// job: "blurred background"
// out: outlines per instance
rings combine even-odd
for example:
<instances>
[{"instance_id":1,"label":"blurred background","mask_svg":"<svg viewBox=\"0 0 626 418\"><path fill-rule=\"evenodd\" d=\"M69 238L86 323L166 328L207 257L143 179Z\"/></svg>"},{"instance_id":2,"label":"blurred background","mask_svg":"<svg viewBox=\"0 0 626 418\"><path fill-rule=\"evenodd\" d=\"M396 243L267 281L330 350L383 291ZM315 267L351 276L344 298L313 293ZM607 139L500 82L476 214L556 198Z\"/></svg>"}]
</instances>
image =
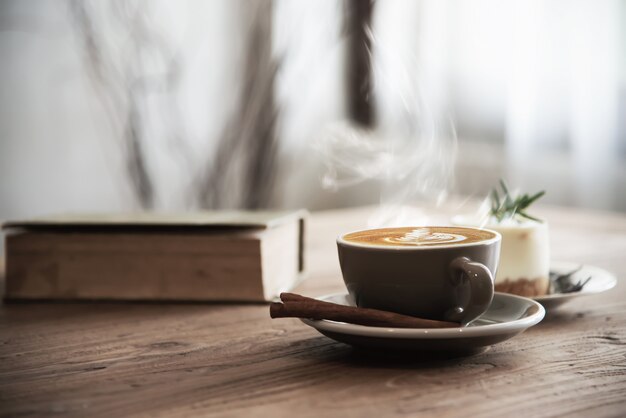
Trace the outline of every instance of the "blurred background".
<instances>
[{"instance_id":1,"label":"blurred background","mask_svg":"<svg viewBox=\"0 0 626 418\"><path fill-rule=\"evenodd\" d=\"M0 5L0 219L20 218L62 211L193 210L203 208L306 208L314 210L387 202L414 204L427 200L441 201L448 193L484 197L501 176L524 192L548 191L542 202L626 212L626 2L609 0L548 1L442 0L422 1L368 0L52 1L1 0Z\"/></svg>"}]
</instances>

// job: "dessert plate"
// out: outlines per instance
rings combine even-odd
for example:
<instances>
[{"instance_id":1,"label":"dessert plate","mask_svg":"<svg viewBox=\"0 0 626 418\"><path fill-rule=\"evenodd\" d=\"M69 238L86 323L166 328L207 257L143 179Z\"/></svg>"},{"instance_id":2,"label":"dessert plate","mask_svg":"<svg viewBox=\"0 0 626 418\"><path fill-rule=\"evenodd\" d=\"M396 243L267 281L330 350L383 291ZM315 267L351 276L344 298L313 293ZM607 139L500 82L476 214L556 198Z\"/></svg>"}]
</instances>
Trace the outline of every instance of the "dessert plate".
<instances>
[{"instance_id":1,"label":"dessert plate","mask_svg":"<svg viewBox=\"0 0 626 418\"><path fill-rule=\"evenodd\" d=\"M533 297L532 299L541 303L547 310L552 310L573 299L578 297L591 295L603 292L611 289L617 284L617 280L615 276L606 270L590 265L582 265L570 262L552 262L550 268L551 274L562 275L577 270L576 272L572 274L570 280L572 283L583 282L590 278L580 291L568 293L552 293L542 296Z\"/></svg>"},{"instance_id":2,"label":"dessert plate","mask_svg":"<svg viewBox=\"0 0 626 418\"><path fill-rule=\"evenodd\" d=\"M541 321L545 314L545 309L538 303L527 298L495 292L492 304L484 314L466 327L438 329L408 328L389 328L365 326L325 320L300 319L307 325L311 326L324 335L335 340L355 346L380 350L428 351L464 353L471 354L483 351L488 347L511 338ZM355 306L353 301L346 292L317 298L321 300L351 306Z\"/></svg>"}]
</instances>

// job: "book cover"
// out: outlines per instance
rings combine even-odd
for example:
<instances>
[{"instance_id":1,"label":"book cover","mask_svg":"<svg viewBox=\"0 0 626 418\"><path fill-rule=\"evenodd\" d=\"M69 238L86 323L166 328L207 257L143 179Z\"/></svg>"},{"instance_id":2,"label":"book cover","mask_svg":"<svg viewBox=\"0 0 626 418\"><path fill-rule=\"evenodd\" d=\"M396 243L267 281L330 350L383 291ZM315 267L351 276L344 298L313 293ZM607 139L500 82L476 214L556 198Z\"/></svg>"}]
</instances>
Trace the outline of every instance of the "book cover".
<instances>
[{"instance_id":1,"label":"book cover","mask_svg":"<svg viewBox=\"0 0 626 418\"><path fill-rule=\"evenodd\" d=\"M266 301L291 288L304 276L304 238L306 211L214 211L179 214L151 213L123 214L74 214L8 222L4 223L6 260L5 299L50 299L212 301Z\"/></svg>"}]
</instances>

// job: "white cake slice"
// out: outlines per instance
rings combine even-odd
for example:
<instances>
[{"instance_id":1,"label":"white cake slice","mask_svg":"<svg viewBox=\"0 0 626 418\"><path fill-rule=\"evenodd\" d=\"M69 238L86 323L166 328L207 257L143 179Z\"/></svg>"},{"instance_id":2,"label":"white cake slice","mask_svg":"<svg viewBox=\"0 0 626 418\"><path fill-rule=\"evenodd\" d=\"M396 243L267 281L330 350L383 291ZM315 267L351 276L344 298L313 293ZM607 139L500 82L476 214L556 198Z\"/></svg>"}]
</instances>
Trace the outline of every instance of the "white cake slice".
<instances>
[{"instance_id":1,"label":"white cake slice","mask_svg":"<svg viewBox=\"0 0 626 418\"><path fill-rule=\"evenodd\" d=\"M499 232L502 236L500 260L495 280L495 290L530 297L543 295L547 293L549 288L549 264L550 258L549 249L548 226L546 222L508 220L500 223L490 220L481 223L477 218L458 216L453 219L453 224L481 227Z\"/></svg>"}]
</instances>

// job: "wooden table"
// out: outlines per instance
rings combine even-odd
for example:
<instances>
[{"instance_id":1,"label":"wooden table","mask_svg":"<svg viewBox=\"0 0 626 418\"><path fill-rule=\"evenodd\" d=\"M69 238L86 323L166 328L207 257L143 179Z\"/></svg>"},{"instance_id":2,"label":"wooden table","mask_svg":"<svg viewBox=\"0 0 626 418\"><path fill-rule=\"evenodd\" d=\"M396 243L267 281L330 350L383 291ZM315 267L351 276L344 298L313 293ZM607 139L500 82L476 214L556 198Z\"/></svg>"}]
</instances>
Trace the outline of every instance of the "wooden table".
<instances>
[{"instance_id":1,"label":"wooden table","mask_svg":"<svg viewBox=\"0 0 626 418\"><path fill-rule=\"evenodd\" d=\"M332 341L294 319L270 320L267 305L143 304L5 304L0 307L0 412L12 416L41 415L114 417L132 415L187 416L312 416L371 417L412 415L476 417L487 416L626 416L626 286L620 284L610 292L573 301L527 332L474 357L432 360L420 356L402 357L372 355ZM614 272L622 281L626 276L626 215L543 207L537 211L550 221L553 259L594 264ZM312 216L307 238L310 277L297 291L314 296L343 290L333 239L338 232L363 227L372 210L366 208L317 213ZM432 222L449 217L450 209L437 210Z\"/></svg>"}]
</instances>

